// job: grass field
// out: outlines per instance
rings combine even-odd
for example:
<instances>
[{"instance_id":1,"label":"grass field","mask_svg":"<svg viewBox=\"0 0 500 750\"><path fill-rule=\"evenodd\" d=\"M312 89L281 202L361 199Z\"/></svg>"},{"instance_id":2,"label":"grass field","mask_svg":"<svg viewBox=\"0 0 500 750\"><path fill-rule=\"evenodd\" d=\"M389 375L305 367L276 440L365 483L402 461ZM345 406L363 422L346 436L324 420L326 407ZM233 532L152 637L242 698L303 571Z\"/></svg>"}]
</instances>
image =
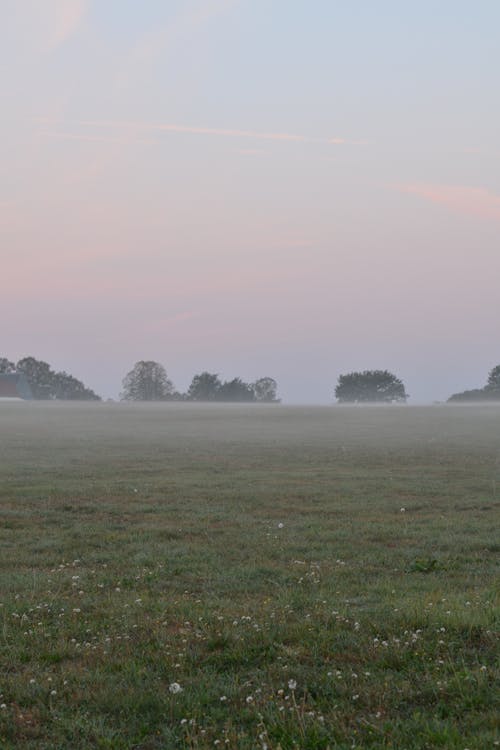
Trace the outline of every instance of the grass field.
<instances>
[{"instance_id":1,"label":"grass field","mask_svg":"<svg viewBox=\"0 0 500 750\"><path fill-rule=\"evenodd\" d=\"M488 750L500 744L498 725L498 588L500 480L500 407L307 408L278 406L235 406L1 403L0 408L0 621L1 625L0 748L45 750L195 748L363 748Z\"/></svg>"}]
</instances>

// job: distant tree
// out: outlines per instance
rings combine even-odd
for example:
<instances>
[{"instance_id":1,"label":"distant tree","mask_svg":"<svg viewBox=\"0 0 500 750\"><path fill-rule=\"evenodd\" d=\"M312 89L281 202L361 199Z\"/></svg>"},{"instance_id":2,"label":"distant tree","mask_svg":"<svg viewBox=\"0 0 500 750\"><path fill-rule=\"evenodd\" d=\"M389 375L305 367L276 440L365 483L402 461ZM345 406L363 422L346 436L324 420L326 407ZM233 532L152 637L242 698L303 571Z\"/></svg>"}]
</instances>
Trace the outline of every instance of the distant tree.
<instances>
[{"instance_id":1,"label":"distant tree","mask_svg":"<svg viewBox=\"0 0 500 750\"><path fill-rule=\"evenodd\" d=\"M448 402L462 402L489 401L500 399L500 365L498 365L489 372L487 382L484 388L468 390L454 394L448 399Z\"/></svg>"},{"instance_id":2,"label":"distant tree","mask_svg":"<svg viewBox=\"0 0 500 750\"><path fill-rule=\"evenodd\" d=\"M217 397L217 401L234 402L251 402L255 400L255 394L252 386L244 382L238 377L230 381L225 381L218 390Z\"/></svg>"},{"instance_id":3,"label":"distant tree","mask_svg":"<svg viewBox=\"0 0 500 750\"><path fill-rule=\"evenodd\" d=\"M54 373L52 380L51 397L61 400L87 400L98 401L102 399L93 391L85 386L81 381L63 371Z\"/></svg>"},{"instance_id":4,"label":"distant tree","mask_svg":"<svg viewBox=\"0 0 500 750\"><path fill-rule=\"evenodd\" d=\"M38 360L31 356L28 356L18 361L16 367L17 371L22 372L26 377L30 385L34 399L41 399L43 400L53 398L54 384L53 380L55 374L48 363L44 361Z\"/></svg>"},{"instance_id":5,"label":"distant tree","mask_svg":"<svg viewBox=\"0 0 500 750\"><path fill-rule=\"evenodd\" d=\"M4 374L9 373L15 372L15 364L6 358L2 357L0 359L0 373Z\"/></svg>"},{"instance_id":6,"label":"distant tree","mask_svg":"<svg viewBox=\"0 0 500 750\"><path fill-rule=\"evenodd\" d=\"M169 398L169 400L176 401L186 401L187 399L187 394L174 390Z\"/></svg>"},{"instance_id":7,"label":"distant tree","mask_svg":"<svg viewBox=\"0 0 500 750\"><path fill-rule=\"evenodd\" d=\"M252 388L257 402L264 402L268 403L272 402L276 403L280 400L277 397L277 383L272 377L262 377L253 383Z\"/></svg>"},{"instance_id":8,"label":"distant tree","mask_svg":"<svg viewBox=\"0 0 500 750\"><path fill-rule=\"evenodd\" d=\"M468 390L454 394L448 398L448 402L463 402L484 401L492 397L488 393L485 388L480 389L474 389Z\"/></svg>"},{"instance_id":9,"label":"distant tree","mask_svg":"<svg viewBox=\"0 0 500 750\"><path fill-rule=\"evenodd\" d=\"M362 372L353 372L340 376L335 391L335 396L340 403L358 403L381 402L385 403L398 402L404 402L408 399L403 382L387 370L366 370Z\"/></svg>"},{"instance_id":10,"label":"distant tree","mask_svg":"<svg viewBox=\"0 0 500 750\"><path fill-rule=\"evenodd\" d=\"M99 396L93 391L85 387L83 383L65 372L54 372L48 363L29 356L18 361L15 369L24 374L31 388L33 398L45 400L50 399L75 400L100 400Z\"/></svg>"},{"instance_id":11,"label":"distant tree","mask_svg":"<svg viewBox=\"0 0 500 750\"><path fill-rule=\"evenodd\" d=\"M194 376L187 393L187 400L196 401L213 401L217 400L222 384L218 375L204 371L200 374Z\"/></svg>"},{"instance_id":12,"label":"distant tree","mask_svg":"<svg viewBox=\"0 0 500 750\"><path fill-rule=\"evenodd\" d=\"M160 401L171 400L174 393L174 386L167 376L165 369L162 365L154 361L138 361L130 372L125 377L122 384L123 390L121 396L122 400L141 401Z\"/></svg>"},{"instance_id":13,"label":"distant tree","mask_svg":"<svg viewBox=\"0 0 500 750\"><path fill-rule=\"evenodd\" d=\"M498 393L500 398L500 365L496 365L489 373L487 383L484 389L490 393L493 392Z\"/></svg>"}]
</instances>

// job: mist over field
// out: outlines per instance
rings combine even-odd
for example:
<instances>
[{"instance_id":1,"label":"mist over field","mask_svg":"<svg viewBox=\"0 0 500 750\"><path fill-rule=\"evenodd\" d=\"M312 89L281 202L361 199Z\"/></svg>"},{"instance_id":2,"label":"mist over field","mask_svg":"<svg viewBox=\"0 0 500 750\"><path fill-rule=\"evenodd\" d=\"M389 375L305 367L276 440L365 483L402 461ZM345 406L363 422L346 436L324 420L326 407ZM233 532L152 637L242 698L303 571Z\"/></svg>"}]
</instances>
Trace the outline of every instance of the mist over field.
<instances>
[{"instance_id":1,"label":"mist over field","mask_svg":"<svg viewBox=\"0 0 500 750\"><path fill-rule=\"evenodd\" d=\"M120 403L2 402L1 421L2 452L5 457L22 461L22 446L31 445L43 454L46 460L64 463L66 452L83 467L90 453L96 460L109 461L109 456L101 451L106 446L115 453L122 452L134 464L139 464L152 450L157 458L164 452L165 456L190 448L186 458L196 463L195 447L209 455L213 450L220 456L221 444L228 451L243 449L248 444L265 455L266 448L275 444L300 448L310 445L323 455L332 450L333 454L366 449L383 452L404 449L426 449L437 454L446 446L455 446L472 451L483 451L492 456L500 449L500 403L493 403L424 406L396 405L291 406L271 404L258 405L194 403ZM138 453L129 452L136 445ZM79 447L84 451L78 458Z\"/></svg>"}]
</instances>

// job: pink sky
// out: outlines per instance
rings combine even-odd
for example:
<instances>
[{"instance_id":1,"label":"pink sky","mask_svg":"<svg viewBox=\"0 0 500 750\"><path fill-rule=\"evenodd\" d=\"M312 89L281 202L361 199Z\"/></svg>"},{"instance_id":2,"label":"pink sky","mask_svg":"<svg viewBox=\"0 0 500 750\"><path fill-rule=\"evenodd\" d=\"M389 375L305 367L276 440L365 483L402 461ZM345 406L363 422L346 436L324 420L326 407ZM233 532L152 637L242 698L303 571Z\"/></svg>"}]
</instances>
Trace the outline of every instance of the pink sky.
<instances>
[{"instance_id":1,"label":"pink sky","mask_svg":"<svg viewBox=\"0 0 500 750\"><path fill-rule=\"evenodd\" d=\"M394 13L394 5L383 0L375 15L367 3L361 12L320 0L312 14L299 4L207 0L167 4L154 0L124 8L115 0L104 5L94 0L8 0L0 10L0 40L7 64L0 74L5 110L0 129L0 237L2 346L1 355L15 360L30 353L74 374L104 396L117 396L122 377L138 358L162 361L178 388L185 389L194 373L207 369L228 377L275 376L284 401L329 403L339 374L353 369L388 368L403 378L414 401L442 400L455 391L483 385L489 369L500 362L498 338L500 258L499 105L492 93L498 89L500 55L492 30L500 20L500 10L480 2L472 20L466 11L445 1L439 13L431 1ZM451 22L443 7L456 8ZM482 36L470 37L471 24Z\"/></svg>"}]
</instances>

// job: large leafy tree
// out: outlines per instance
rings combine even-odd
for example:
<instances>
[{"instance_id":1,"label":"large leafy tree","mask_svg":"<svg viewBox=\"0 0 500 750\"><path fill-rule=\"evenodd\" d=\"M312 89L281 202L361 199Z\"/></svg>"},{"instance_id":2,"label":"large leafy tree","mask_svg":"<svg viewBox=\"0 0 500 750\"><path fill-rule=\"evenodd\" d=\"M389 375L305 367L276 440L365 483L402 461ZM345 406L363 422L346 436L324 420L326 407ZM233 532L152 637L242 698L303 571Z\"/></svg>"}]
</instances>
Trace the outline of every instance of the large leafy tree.
<instances>
[{"instance_id":1,"label":"large leafy tree","mask_svg":"<svg viewBox=\"0 0 500 750\"><path fill-rule=\"evenodd\" d=\"M269 403L273 402L275 403L279 401L277 397L277 383L272 377L262 377L253 383L252 387L254 392L256 402L262 402Z\"/></svg>"},{"instance_id":2,"label":"large leafy tree","mask_svg":"<svg viewBox=\"0 0 500 750\"><path fill-rule=\"evenodd\" d=\"M362 372L352 372L340 376L335 391L335 396L339 403L361 403L380 402L384 403L399 402L404 402L408 399L403 382L393 374L386 370L366 370Z\"/></svg>"},{"instance_id":3,"label":"large leafy tree","mask_svg":"<svg viewBox=\"0 0 500 750\"><path fill-rule=\"evenodd\" d=\"M222 386L222 383L218 375L204 371L201 373L194 376L187 393L187 399L194 401L213 401L218 400L219 392Z\"/></svg>"},{"instance_id":4,"label":"large leafy tree","mask_svg":"<svg viewBox=\"0 0 500 750\"><path fill-rule=\"evenodd\" d=\"M174 395L174 385L168 377L164 367L159 362L142 360L137 362L129 373L125 377L122 384L123 390L121 396L122 400L141 401L163 401L172 399Z\"/></svg>"},{"instance_id":5,"label":"large leafy tree","mask_svg":"<svg viewBox=\"0 0 500 750\"><path fill-rule=\"evenodd\" d=\"M29 356L17 361L16 370L24 374L30 385L34 399L50 399L55 397L54 390L54 379L55 373L47 362Z\"/></svg>"},{"instance_id":6,"label":"large leafy tree","mask_svg":"<svg viewBox=\"0 0 500 750\"><path fill-rule=\"evenodd\" d=\"M18 361L15 370L24 374L31 388L33 398L45 400L50 399L77 400L100 400L99 396L93 391L85 386L82 382L65 372L55 372L47 362L28 356Z\"/></svg>"}]
</instances>

